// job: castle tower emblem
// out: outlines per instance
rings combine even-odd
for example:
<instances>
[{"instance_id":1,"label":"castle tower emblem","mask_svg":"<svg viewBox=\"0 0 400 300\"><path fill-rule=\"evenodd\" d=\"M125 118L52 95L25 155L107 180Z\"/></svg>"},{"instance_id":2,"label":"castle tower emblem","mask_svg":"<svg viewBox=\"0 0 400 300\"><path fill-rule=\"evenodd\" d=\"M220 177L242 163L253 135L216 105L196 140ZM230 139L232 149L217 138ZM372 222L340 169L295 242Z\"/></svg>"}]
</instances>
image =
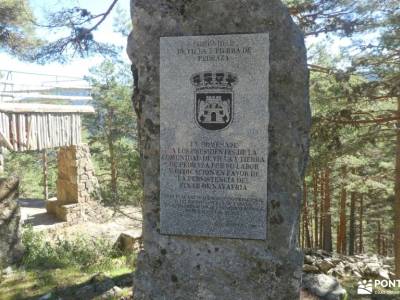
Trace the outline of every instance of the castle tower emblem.
<instances>
[{"instance_id":1,"label":"castle tower emblem","mask_svg":"<svg viewBox=\"0 0 400 300\"><path fill-rule=\"evenodd\" d=\"M231 122L233 118L233 86L237 83L238 79L235 74L227 72L200 72L192 75L190 80L195 89L195 119L199 126L208 130L219 130L227 127Z\"/></svg>"}]
</instances>

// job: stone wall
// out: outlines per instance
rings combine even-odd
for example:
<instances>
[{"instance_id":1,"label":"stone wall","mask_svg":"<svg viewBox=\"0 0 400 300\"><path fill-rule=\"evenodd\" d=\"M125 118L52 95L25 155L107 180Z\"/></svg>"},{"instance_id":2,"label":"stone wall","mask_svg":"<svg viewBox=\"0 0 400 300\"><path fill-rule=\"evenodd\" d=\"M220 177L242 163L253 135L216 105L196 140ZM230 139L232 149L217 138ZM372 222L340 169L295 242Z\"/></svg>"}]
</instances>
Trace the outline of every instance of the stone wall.
<instances>
[{"instance_id":1,"label":"stone wall","mask_svg":"<svg viewBox=\"0 0 400 300\"><path fill-rule=\"evenodd\" d=\"M279 0L224 0L212 1L196 0L192 1L180 0L131 0L131 10L133 30L129 38L127 51L132 63L132 69L135 85L133 100L138 119L139 139L144 186L143 225L143 239L144 249L138 256L134 282L135 299L203 299L294 300L299 298L303 256L298 247L298 223L301 199L301 190L308 152L308 135L311 122L308 98L308 73L303 35L291 19L287 9ZM269 131L268 190L267 240L262 241L165 235L160 234L160 89L160 37L171 36L247 33L261 33L268 32L270 36Z\"/></svg>"},{"instance_id":2,"label":"stone wall","mask_svg":"<svg viewBox=\"0 0 400 300\"><path fill-rule=\"evenodd\" d=\"M73 224L85 221L94 221L98 222L107 218L108 216L107 212L100 204L101 199L99 183L94 173L94 168L91 159L90 151L88 145L84 145L64 147L60 148L58 155L58 168L57 191L57 198L50 199L47 205L47 211L55 216L59 219Z\"/></svg>"},{"instance_id":3,"label":"stone wall","mask_svg":"<svg viewBox=\"0 0 400 300\"><path fill-rule=\"evenodd\" d=\"M4 267L16 261L22 254L22 249L20 231L20 209L17 201L18 199L18 193L19 179L15 177L13 177L6 179L0 177L0 270Z\"/></svg>"}]
</instances>

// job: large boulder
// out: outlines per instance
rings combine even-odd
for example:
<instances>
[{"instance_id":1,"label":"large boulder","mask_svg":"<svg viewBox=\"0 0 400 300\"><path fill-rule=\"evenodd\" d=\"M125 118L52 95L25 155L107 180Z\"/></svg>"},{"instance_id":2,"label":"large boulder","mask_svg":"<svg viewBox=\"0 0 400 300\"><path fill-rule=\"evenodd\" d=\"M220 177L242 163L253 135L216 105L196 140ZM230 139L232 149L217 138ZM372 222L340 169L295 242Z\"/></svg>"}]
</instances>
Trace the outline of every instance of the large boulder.
<instances>
[{"instance_id":1,"label":"large boulder","mask_svg":"<svg viewBox=\"0 0 400 300\"><path fill-rule=\"evenodd\" d=\"M21 241L20 209L17 201L18 199L18 189L19 181L17 177L11 177L7 179L0 178L0 270L19 259L23 252Z\"/></svg>"}]
</instances>

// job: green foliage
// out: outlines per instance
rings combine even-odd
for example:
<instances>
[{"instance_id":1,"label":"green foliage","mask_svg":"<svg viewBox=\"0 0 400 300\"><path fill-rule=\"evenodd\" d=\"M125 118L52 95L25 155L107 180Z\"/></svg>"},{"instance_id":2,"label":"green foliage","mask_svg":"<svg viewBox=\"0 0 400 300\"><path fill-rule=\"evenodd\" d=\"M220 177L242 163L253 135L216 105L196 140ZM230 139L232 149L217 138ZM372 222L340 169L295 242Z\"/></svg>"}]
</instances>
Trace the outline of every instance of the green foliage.
<instances>
[{"instance_id":1,"label":"green foliage","mask_svg":"<svg viewBox=\"0 0 400 300\"><path fill-rule=\"evenodd\" d=\"M393 204L392 199L394 192L394 147L395 143L393 127L391 123L357 123L361 121L374 119L388 111L396 109L395 102L390 99L384 102L370 101L366 95L357 96L355 90L369 80L360 75L350 75L344 81L333 72L324 72L314 71L311 75L310 93L313 113L313 124L311 134L312 140L310 153L311 157L307 181L310 189L308 193L312 194L312 173L320 171L327 167L331 169L332 222L333 226L332 232L336 232L339 221L339 211L341 195L341 191L344 187L348 193L347 205L350 203L350 193L353 192L363 196L364 202L364 210L363 214L364 224L364 248L366 252L376 252L377 221L382 220L382 230L389 240L393 231ZM322 49L321 58L315 62L330 70L336 65L332 60L326 60L325 54ZM359 213L359 203L357 199L356 208L356 219ZM347 220L350 220L350 207L347 206ZM347 175L343 176L343 168L347 168ZM358 218L355 223L359 226Z\"/></svg>"},{"instance_id":2,"label":"green foliage","mask_svg":"<svg viewBox=\"0 0 400 300\"><path fill-rule=\"evenodd\" d=\"M42 154L38 152L8 152L5 156L5 173L7 177L12 174L16 174L20 179L20 197L25 198L43 198L43 165ZM50 198L56 195L57 164L56 151L48 151L48 174L49 194Z\"/></svg>"},{"instance_id":3,"label":"green foliage","mask_svg":"<svg viewBox=\"0 0 400 300\"><path fill-rule=\"evenodd\" d=\"M23 265L29 269L48 269L74 267L86 272L90 272L94 270L102 270L111 268L115 258L122 256L122 253L114 248L108 241L100 238L95 239L87 236L79 236L72 240L63 240L58 238L54 241L50 242L46 240L43 233L34 231L30 226L24 230L22 239L25 250L25 254L23 258Z\"/></svg>"},{"instance_id":4,"label":"green foliage","mask_svg":"<svg viewBox=\"0 0 400 300\"><path fill-rule=\"evenodd\" d=\"M292 16L297 23L306 35L312 35L316 36L329 34L339 36L356 37L372 30L385 28L388 29L398 29L392 25L398 22L398 0L392 0L372 1L364 0L284 0L283 2L287 5ZM396 31L392 31L395 35Z\"/></svg>"},{"instance_id":5,"label":"green foliage","mask_svg":"<svg viewBox=\"0 0 400 300\"><path fill-rule=\"evenodd\" d=\"M21 56L33 47L38 46L39 42L34 36L34 33L32 24L33 16L27 0L2 0L0 3L0 48L18 56Z\"/></svg>"},{"instance_id":6,"label":"green foliage","mask_svg":"<svg viewBox=\"0 0 400 300\"><path fill-rule=\"evenodd\" d=\"M126 11L119 6L117 4L116 11L117 17L114 18L113 22L113 26L115 31L120 33L124 36L127 37L131 31L132 29L132 20L131 20L129 12Z\"/></svg>"},{"instance_id":7,"label":"green foliage","mask_svg":"<svg viewBox=\"0 0 400 300\"><path fill-rule=\"evenodd\" d=\"M123 64L109 60L105 60L102 64L90 71L92 75L88 78L92 85L92 90L93 104L95 108L96 114L85 119L85 124L88 130L88 139L92 154L96 162L98 176L101 183L103 198L106 202L113 205L124 204L139 204L142 194L140 183L139 170L139 156L136 141L136 123L131 101L131 93L132 89L131 76L127 71L129 67Z\"/></svg>"},{"instance_id":8,"label":"green foliage","mask_svg":"<svg viewBox=\"0 0 400 300\"><path fill-rule=\"evenodd\" d=\"M48 29L51 33L50 37L56 36L56 39L46 39L41 46L34 49L26 55L26 59L33 60L40 63L47 63L50 61L66 62L75 56L86 57L97 53L107 57L115 57L122 49L111 43L104 43L95 39L94 33L108 17L119 0L110 0L108 8L102 13L98 13L94 14L89 10L83 7L77 6L65 7L57 11L47 10L47 20L42 22L41 24L35 23L35 25Z\"/></svg>"},{"instance_id":9,"label":"green foliage","mask_svg":"<svg viewBox=\"0 0 400 300\"><path fill-rule=\"evenodd\" d=\"M340 30L340 26L327 28L336 41L338 36L344 33L352 37L350 46L341 48L341 54L333 57L329 50L332 39L309 50L309 62L311 71L310 82L310 95L313 114L311 157L307 180L310 195L312 192L312 175L328 167L331 171L330 186L332 199L331 200L332 232L336 232L339 216L339 210L342 188L348 192L346 209L347 229L349 231L350 207L350 193L357 194L355 218L358 233L360 207L359 198L363 196L363 227L364 247L366 252L377 252L378 225L380 222L380 233L386 240L391 255L394 227L393 211L395 146L396 142L397 102L399 95L399 46L398 31L400 23L398 1L340 1L321 1L295 0L290 2L298 22L308 34L314 32L336 18L348 18L350 22L362 20L347 33ZM324 10L325 5L331 5L339 13L332 19L331 10ZM322 7L318 6L318 2L324 2Z\"/></svg>"}]
</instances>

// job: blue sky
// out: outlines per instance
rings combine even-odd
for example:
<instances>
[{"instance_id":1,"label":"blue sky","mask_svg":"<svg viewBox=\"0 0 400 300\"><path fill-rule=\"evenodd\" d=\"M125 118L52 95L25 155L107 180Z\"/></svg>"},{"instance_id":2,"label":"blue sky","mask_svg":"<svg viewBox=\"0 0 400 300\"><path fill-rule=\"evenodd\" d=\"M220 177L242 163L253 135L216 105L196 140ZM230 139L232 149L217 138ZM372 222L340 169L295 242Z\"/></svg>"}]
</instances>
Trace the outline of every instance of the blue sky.
<instances>
[{"instance_id":1,"label":"blue sky","mask_svg":"<svg viewBox=\"0 0 400 300\"><path fill-rule=\"evenodd\" d=\"M62 64L54 63L43 65L22 62L4 53L0 52L0 70L26 71L40 73L79 77L83 77L89 73L89 68L99 64L104 59L100 56L96 56L82 59L77 57L67 64ZM76 6L88 9L94 14L102 13L107 9L112 0L29 0L30 4L39 23L45 23L44 17L46 13L58 11L63 8L70 8ZM121 56L125 61L129 61L125 52L126 42L126 38L117 33L113 32L112 24L116 15L115 8L112 13L94 34L96 40L115 44L122 47ZM339 52L340 47L349 44L349 39L336 39L330 42L330 52L334 55ZM119 0L117 5L129 15L129 10L130 0ZM322 41L321 37L316 38L311 37L306 40L308 45ZM45 35L49 38L49 33L40 28L37 33Z\"/></svg>"},{"instance_id":2,"label":"blue sky","mask_svg":"<svg viewBox=\"0 0 400 300\"><path fill-rule=\"evenodd\" d=\"M73 59L70 63L66 64L53 63L44 65L40 65L31 63L24 63L0 51L0 70L26 71L30 72L79 77L82 77L88 73L89 68L98 64L104 59L100 56L96 56L82 59L78 58ZM64 8L70 8L76 6L88 9L94 14L102 13L106 10L111 2L111 0L29 0L30 4L39 23L46 21L43 19L47 12L54 12ZM103 42L113 43L123 47L121 54L125 61L129 61L125 52L126 42L126 38L120 34L113 32L112 26L113 20L116 16L114 7L114 11L94 34L96 39ZM129 14L129 0L119 0L118 4L120 8L124 10ZM42 30L38 30L38 34L50 34Z\"/></svg>"}]
</instances>

